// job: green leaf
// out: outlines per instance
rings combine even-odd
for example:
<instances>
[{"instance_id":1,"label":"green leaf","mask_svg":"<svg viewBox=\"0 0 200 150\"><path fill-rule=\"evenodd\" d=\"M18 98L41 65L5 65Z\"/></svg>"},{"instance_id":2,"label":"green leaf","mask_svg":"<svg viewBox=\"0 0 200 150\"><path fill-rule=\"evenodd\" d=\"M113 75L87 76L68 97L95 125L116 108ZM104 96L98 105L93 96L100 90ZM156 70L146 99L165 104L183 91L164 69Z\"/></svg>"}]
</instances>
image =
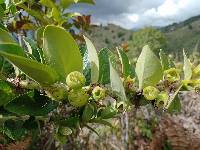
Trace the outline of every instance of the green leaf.
<instances>
[{"instance_id":1,"label":"green leaf","mask_svg":"<svg viewBox=\"0 0 200 150\"><path fill-rule=\"evenodd\" d=\"M50 112L57 107L57 103L56 102L51 100L47 97L43 95L36 91L33 92L31 91L14 99L6 105L5 104L5 109L9 111L10 112L15 113L18 115L24 115L37 116L41 116L46 115Z\"/></svg>"},{"instance_id":2,"label":"green leaf","mask_svg":"<svg viewBox=\"0 0 200 150\"><path fill-rule=\"evenodd\" d=\"M5 1L6 0L0 0L0 4L3 4Z\"/></svg>"},{"instance_id":3,"label":"green leaf","mask_svg":"<svg viewBox=\"0 0 200 150\"><path fill-rule=\"evenodd\" d=\"M41 84L46 85L52 84L56 82L58 80L58 76L56 72L51 68L49 66L45 65L33 60L25 58L25 57L20 56L4 52L0 51L0 55L4 57L12 63L17 67L23 72L31 78Z\"/></svg>"},{"instance_id":4,"label":"green leaf","mask_svg":"<svg viewBox=\"0 0 200 150\"><path fill-rule=\"evenodd\" d=\"M0 22L0 28L5 31L9 31L8 30L4 25L4 24Z\"/></svg>"},{"instance_id":5,"label":"green leaf","mask_svg":"<svg viewBox=\"0 0 200 150\"><path fill-rule=\"evenodd\" d=\"M0 106L1 106L7 103L13 99L15 94L13 92L11 85L10 86L7 82L0 80L0 96L1 94L0 99Z\"/></svg>"},{"instance_id":6,"label":"green leaf","mask_svg":"<svg viewBox=\"0 0 200 150\"><path fill-rule=\"evenodd\" d=\"M110 72L109 57L109 50L106 48L101 49L99 52L99 56L98 54L99 58L99 82L102 84L106 84L110 83Z\"/></svg>"},{"instance_id":7,"label":"green leaf","mask_svg":"<svg viewBox=\"0 0 200 150\"><path fill-rule=\"evenodd\" d=\"M167 110L169 113L177 113L181 112L181 103L179 98L177 94L176 96L172 102Z\"/></svg>"},{"instance_id":8,"label":"green leaf","mask_svg":"<svg viewBox=\"0 0 200 150\"><path fill-rule=\"evenodd\" d=\"M11 35L6 31L1 28L0 29L0 44L5 43L16 43L13 39Z\"/></svg>"},{"instance_id":9,"label":"green leaf","mask_svg":"<svg viewBox=\"0 0 200 150\"><path fill-rule=\"evenodd\" d=\"M63 8L67 8L68 7L72 4L77 3L82 3L95 4L94 1L95 0L61 0L61 5Z\"/></svg>"},{"instance_id":10,"label":"green leaf","mask_svg":"<svg viewBox=\"0 0 200 150\"><path fill-rule=\"evenodd\" d=\"M123 88L123 84L120 78L120 77L116 71L113 67L110 61L109 65L110 63L110 80L112 91L116 93L119 97L121 100L125 101L127 100L124 87Z\"/></svg>"},{"instance_id":11,"label":"green leaf","mask_svg":"<svg viewBox=\"0 0 200 150\"><path fill-rule=\"evenodd\" d=\"M4 10L2 6L0 4L0 19L2 19L4 15Z\"/></svg>"},{"instance_id":12,"label":"green leaf","mask_svg":"<svg viewBox=\"0 0 200 150\"><path fill-rule=\"evenodd\" d=\"M61 0L61 5L63 8L67 8L72 4L77 3L78 0Z\"/></svg>"},{"instance_id":13,"label":"green leaf","mask_svg":"<svg viewBox=\"0 0 200 150\"><path fill-rule=\"evenodd\" d=\"M81 16L81 14L76 12L74 13L66 13L62 15L67 19L65 20L67 20L77 16Z\"/></svg>"},{"instance_id":14,"label":"green leaf","mask_svg":"<svg viewBox=\"0 0 200 150\"><path fill-rule=\"evenodd\" d=\"M91 71L88 55L88 49L87 51L86 47L81 47L80 50L81 54L83 58L83 73L86 79L86 85L90 85L91 79Z\"/></svg>"},{"instance_id":15,"label":"green leaf","mask_svg":"<svg viewBox=\"0 0 200 150\"><path fill-rule=\"evenodd\" d=\"M82 116L82 120L85 122L87 122L93 117L94 113L94 109L95 109L93 105L89 104L87 104L84 108Z\"/></svg>"},{"instance_id":16,"label":"green leaf","mask_svg":"<svg viewBox=\"0 0 200 150\"><path fill-rule=\"evenodd\" d=\"M166 106L165 105L165 109L169 109L169 108L178 95L179 92L183 86L183 84L181 84L176 90L174 94L171 96L170 97L170 98Z\"/></svg>"},{"instance_id":17,"label":"green leaf","mask_svg":"<svg viewBox=\"0 0 200 150\"><path fill-rule=\"evenodd\" d=\"M4 43L2 44L0 44L0 52L5 52L10 54L14 54L20 56L24 56L25 57L26 56L24 51L19 45L15 44L5 43L7 44Z\"/></svg>"},{"instance_id":18,"label":"green leaf","mask_svg":"<svg viewBox=\"0 0 200 150\"><path fill-rule=\"evenodd\" d=\"M112 118L117 114L117 110L111 106L109 106L104 109L100 110L100 117L103 119L107 119Z\"/></svg>"},{"instance_id":19,"label":"green leaf","mask_svg":"<svg viewBox=\"0 0 200 150\"><path fill-rule=\"evenodd\" d=\"M41 49L39 47L38 49L37 43L30 38L26 37L24 38L24 42L26 46L29 53L30 54L34 57L34 59L38 61L38 62L42 62L42 59L43 55L42 57L43 54Z\"/></svg>"},{"instance_id":20,"label":"green leaf","mask_svg":"<svg viewBox=\"0 0 200 150\"><path fill-rule=\"evenodd\" d=\"M171 68L170 67L169 60L167 56L163 51L162 49L161 49L159 54L161 62L161 63L163 70L167 70Z\"/></svg>"},{"instance_id":21,"label":"green leaf","mask_svg":"<svg viewBox=\"0 0 200 150\"><path fill-rule=\"evenodd\" d=\"M94 46L90 40L86 37L84 35L84 37L86 44L87 47L89 60L91 69L91 82L94 83L98 82L99 76L99 60L97 52Z\"/></svg>"},{"instance_id":22,"label":"green leaf","mask_svg":"<svg viewBox=\"0 0 200 150\"><path fill-rule=\"evenodd\" d=\"M35 35L37 43L41 48L43 46L41 46L43 43L43 34L45 27L41 26L43 27L40 27L35 31Z\"/></svg>"},{"instance_id":23,"label":"green leaf","mask_svg":"<svg viewBox=\"0 0 200 150\"><path fill-rule=\"evenodd\" d=\"M191 64L185 53L184 49L183 51L184 61L183 72L184 70L184 79L189 80L191 79L192 75L192 69Z\"/></svg>"},{"instance_id":24,"label":"green leaf","mask_svg":"<svg viewBox=\"0 0 200 150\"><path fill-rule=\"evenodd\" d=\"M45 6L51 8L52 8L56 7L55 3L51 0L40 0L40 3Z\"/></svg>"},{"instance_id":25,"label":"green leaf","mask_svg":"<svg viewBox=\"0 0 200 150\"><path fill-rule=\"evenodd\" d=\"M82 58L77 44L71 35L64 29L60 27L57 27L52 25L48 25L45 29L43 38L44 38L43 44L44 52L46 58L46 62L53 68L58 72L61 77L61 78L64 82L66 77L70 72L76 71L78 71L82 72L83 65L82 62Z\"/></svg>"},{"instance_id":26,"label":"green leaf","mask_svg":"<svg viewBox=\"0 0 200 150\"><path fill-rule=\"evenodd\" d=\"M56 118L52 120L57 124L61 125L62 126L66 126L72 128L77 128L79 125L79 120L80 120L78 116L73 116L75 117L70 116L70 117L64 119L60 119Z\"/></svg>"},{"instance_id":27,"label":"green leaf","mask_svg":"<svg viewBox=\"0 0 200 150\"><path fill-rule=\"evenodd\" d=\"M76 0L80 3L86 3L91 4L95 4L94 0Z\"/></svg>"},{"instance_id":28,"label":"green leaf","mask_svg":"<svg viewBox=\"0 0 200 150\"><path fill-rule=\"evenodd\" d=\"M137 61L136 66L136 72L139 83L139 88L140 90L145 87L148 86L153 86L157 84L162 78L163 74L162 67L160 61L157 57L150 49L148 45L144 46L142 51Z\"/></svg>"},{"instance_id":29,"label":"green leaf","mask_svg":"<svg viewBox=\"0 0 200 150\"><path fill-rule=\"evenodd\" d=\"M131 65L129 60L126 54L123 50L117 49L118 53L122 66L122 72L124 76L125 77L131 76L129 77L134 77L134 70Z\"/></svg>"},{"instance_id":30,"label":"green leaf","mask_svg":"<svg viewBox=\"0 0 200 150\"><path fill-rule=\"evenodd\" d=\"M23 138L26 134L27 132L25 128L23 126L23 121L17 121L11 120L7 120L4 125L4 127L0 129L1 131L11 139L14 140L18 140L18 141Z\"/></svg>"},{"instance_id":31,"label":"green leaf","mask_svg":"<svg viewBox=\"0 0 200 150\"><path fill-rule=\"evenodd\" d=\"M96 118L98 119L93 119L89 122L91 123L95 123L105 125L110 127L113 128L112 124L109 122L105 120L101 119Z\"/></svg>"},{"instance_id":32,"label":"green leaf","mask_svg":"<svg viewBox=\"0 0 200 150\"><path fill-rule=\"evenodd\" d=\"M93 132L98 136L99 136L99 133L93 128L86 124L84 126L86 127Z\"/></svg>"}]
</instances>

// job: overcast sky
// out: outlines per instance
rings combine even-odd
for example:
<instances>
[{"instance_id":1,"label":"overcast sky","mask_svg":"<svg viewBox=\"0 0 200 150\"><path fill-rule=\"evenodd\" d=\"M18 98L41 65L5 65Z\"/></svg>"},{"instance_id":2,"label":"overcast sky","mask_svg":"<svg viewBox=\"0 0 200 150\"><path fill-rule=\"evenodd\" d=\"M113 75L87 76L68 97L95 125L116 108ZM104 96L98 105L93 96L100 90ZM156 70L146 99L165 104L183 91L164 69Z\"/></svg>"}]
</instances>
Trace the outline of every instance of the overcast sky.
<instances>
[{"instance_id":1,"label":"overcast sky","mask_svg":"<svg viewBox=\"0 0 200 150\"><path fill-rule=\"evenodd\" d=\"M139 28L147 26L164 26L175 22L179 22L189 18L200 14L200 0L96 0L96 6L81 4L73 6L72 9L85 14L92 14L92 22L95 23L103 23L101 24L113 23L121 26L128 29L135 28Z\"/></svg>"}]
</instances>

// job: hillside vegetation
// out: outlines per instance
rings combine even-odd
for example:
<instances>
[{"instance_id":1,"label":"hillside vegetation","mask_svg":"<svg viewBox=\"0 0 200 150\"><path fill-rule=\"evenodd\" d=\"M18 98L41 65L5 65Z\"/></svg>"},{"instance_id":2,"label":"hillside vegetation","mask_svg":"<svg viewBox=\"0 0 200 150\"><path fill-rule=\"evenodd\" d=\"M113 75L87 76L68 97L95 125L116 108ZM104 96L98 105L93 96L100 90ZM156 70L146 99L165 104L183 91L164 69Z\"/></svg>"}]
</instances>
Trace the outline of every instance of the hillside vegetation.
<instances>
[{"instance_id":1,"label":"hillside vegetation","mask_svg":"<svg viewBox=\"0 0 200 150\"><path fill-rule=\"evenodd\" d=\"M189 19L185 21L179 23L175 23L171 25L164 27L158 29L163 32L166 36L167 42L167 51L169 51L176 54L179 54L179 52L182 52L183 48L188 52L191 53L198 42L199 42L200 38L200 16L196 16ZM104 47L109 46L107 47L113 48L125 42L130 40L135 31L131 30L124 29L121 27L113 24L109 24L106 26L93 26L88 33L88 34L94 43L98 50L100 47Z\"/></svg>"}]
</instances>

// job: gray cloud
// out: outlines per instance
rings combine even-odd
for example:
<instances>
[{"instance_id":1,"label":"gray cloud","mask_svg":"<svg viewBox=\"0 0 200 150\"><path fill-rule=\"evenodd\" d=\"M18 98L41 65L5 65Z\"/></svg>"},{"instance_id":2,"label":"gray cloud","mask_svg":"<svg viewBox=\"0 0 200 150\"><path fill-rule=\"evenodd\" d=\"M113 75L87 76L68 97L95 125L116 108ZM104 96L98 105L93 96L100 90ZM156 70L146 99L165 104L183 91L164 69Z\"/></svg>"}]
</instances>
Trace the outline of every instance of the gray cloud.
<instances>
[{"instance_id":1,"label":"gray cloud","mask_svg":"<svg viewBox=\"0 0 200 150\"><path fill-rule=\"evenodd\" d=\"M96 0L96 5L92 6L92 5L81 4L72 6L71 10L79 12L86 14L92 14L92 21L95 23L100 23L105 24L110 23L114 23L123 27L128 28L140 28L146 26L164 26L176 22L182 21L190 17L200 14L200 0Z\"/></svg>"}]
</instances>

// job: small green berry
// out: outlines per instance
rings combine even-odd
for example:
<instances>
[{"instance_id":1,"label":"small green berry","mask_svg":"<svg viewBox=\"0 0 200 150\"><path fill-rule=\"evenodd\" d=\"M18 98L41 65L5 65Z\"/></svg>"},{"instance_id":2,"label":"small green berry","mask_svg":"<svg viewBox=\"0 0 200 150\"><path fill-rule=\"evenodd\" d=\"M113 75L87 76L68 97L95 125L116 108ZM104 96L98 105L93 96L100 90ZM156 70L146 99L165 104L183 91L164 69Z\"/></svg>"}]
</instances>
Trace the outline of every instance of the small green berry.
<instances>
[{"instance_id":1,"label":"small green berry","mask_svg":"<svg viewBox=\"0 0 200 150\"><path fill-rule=\"evenodd\" d=\"M170 68L172 69L169 69L165 71L164 72L164 79L170 82L175 82L179 80L180 80L180 75L179 70L175 68Z\"/></svg>"},{"instance_id":2,"label":"small green berry","mask_svg":"<svg viewBox=\"0 0 200 150\"><path fill-rule=\"evenodd\" d=\"M87 104L89 97L89 95L82 89L78 89L76 90L74 89L70 91L68 95L68 97L69 103L75 107L81 107L85 105L86 104Z\"/></svg>"},{"instance_id":3,"label":"small green berry","mask_svg":"<svg viewBox=\"0 0 200 150\"><path fill-rule=\"evenodd\" d=\"M98 86L97 86L93 89L92 94L94 99L97 100L97 101L105 98L105 90L102 88Z\"/></svg>"},{"instance_id":4,"label":"small green berry","mask_svg":"<svg viewBox=\"0 0 200 150\"><path fill-rule=\"evenodd\" d=\"M149 87L145 87L143 90L143 93L144 97L148 100L152 100L156 99L159 93L159 90L156 88L152 86L147 86Z\"/></svg>"},{"instance_id":5,"label":"small green berry","mask_svg":"<svg viewBox=\"0 0 200 150\"><path fill-rule=\"evenodd\" d=\"M169 99L169 96L167 92L163 91L159 93L156 99L156 106L159 108L161 108L166 105Z\"/></svg>"},{"instance_id":6,"label":"small green berry","mask_svg":"<svg viewBox=\"0 0 200 150\"><path fill-rule=\"evenodd\" d=\"M68 86L72 89L77 89L83 87L85 84L86 80L85 76L81 73L77 71L75 71L70 73L69 73L66 79L66 82Z\"/></svg>"}]
</instances>

